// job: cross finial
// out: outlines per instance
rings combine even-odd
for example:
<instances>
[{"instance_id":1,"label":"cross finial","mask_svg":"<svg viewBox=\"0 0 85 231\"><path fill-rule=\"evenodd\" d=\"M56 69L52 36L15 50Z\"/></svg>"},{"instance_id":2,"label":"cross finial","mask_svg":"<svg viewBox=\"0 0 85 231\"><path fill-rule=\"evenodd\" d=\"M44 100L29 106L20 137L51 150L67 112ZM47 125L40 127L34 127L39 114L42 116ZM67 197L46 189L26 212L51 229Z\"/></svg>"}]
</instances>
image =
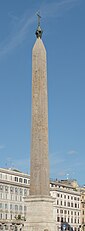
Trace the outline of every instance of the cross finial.
<instances>
[{"instance_id":1,"label":"cross finial","mask_svg":"<svg viewBox=\"0 0 85 231\"><path fill-rule=\"evenodd\" d=\"M37 38L41 38L42 36L43 31L42 30L40 26L40 19L41 17L39 12L37 13L38 21L38 26L36 32L36 36Z\"/></svg>"},{"instance_id":2,"label":"cross finial","mask_svg":"<svg viewBox=\"0 0 85 231\"><path fill-rule=\"evenodd\" d=\"M38 19L38 26L40 26L40 21L41 15L40 17L40 12L37 13Z\"/></svg>"}]
</instances>

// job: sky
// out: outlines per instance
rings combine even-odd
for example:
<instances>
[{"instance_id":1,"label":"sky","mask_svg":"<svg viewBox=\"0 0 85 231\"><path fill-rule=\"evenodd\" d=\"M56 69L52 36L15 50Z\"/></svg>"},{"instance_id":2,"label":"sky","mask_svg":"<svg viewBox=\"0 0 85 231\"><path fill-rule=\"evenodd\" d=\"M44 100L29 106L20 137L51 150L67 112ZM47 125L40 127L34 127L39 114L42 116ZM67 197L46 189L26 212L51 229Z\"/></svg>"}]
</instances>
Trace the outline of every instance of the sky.
<instances>
[{"instance_id":1,"label":"sky","mask_svg":"<svg viewBox=\"0 0 85 231\"><path fill-rule=\"evenodd\" d=\"M31 112L32 106L31 102L32 92L32 49L36 39L35 33L37 26L37 19L36 12L40 11L41 17L41 26L43 30L43 34L42 38L47 52L47 70L48 92L48 113L49 135L49 149L50 171L50 178L54 180L57 178L58 180L65 179L76 179L79 185L85 185L85 0L28 0L0 0L0 168L15 168L27 173L30 174L30 147L31 125Z\"/></svg>"}]
</instances>

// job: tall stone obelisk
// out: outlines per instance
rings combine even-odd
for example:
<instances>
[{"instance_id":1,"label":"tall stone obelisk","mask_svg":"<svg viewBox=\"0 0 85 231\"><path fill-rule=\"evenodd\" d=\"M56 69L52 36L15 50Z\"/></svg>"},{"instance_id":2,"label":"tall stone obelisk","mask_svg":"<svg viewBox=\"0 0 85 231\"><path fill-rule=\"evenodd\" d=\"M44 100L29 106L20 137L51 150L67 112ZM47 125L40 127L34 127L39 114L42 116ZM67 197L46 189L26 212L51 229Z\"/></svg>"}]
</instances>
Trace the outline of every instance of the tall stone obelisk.
<instances>
[{"instance_id":1,"label":"tall stone obelisk","mask_svg":"<svg viewBox=\"0 0 85 231\"><path fill-rule=\"evenodd\" d=\"M49 169L48 150L48 109L47 88L47 80L46 59L46 51L43 43L41 38L42 36L42 31L40 27L40 23L38 23L38 27L36 31L37 40L36 41L33 48L32 55L32 130L31 151L31 163L30 184L30 195L49 195Z\"/></svg>"},{"instance_id":2,"label":"tall stone obelisk","mask_svg":"<svg viewBox=\"0 0 85 231\"><path fill-rule=\"evenodd\" d=\"M42 231L46 230L51 231L55 231L55 220L53 217L53 200L50 196L49 174L49 169L48 148L48 109L47 88L47 73L46 66L47 68L46 61L46 51L43 43L41 38L42 36L42 31L40 25L40 17L38 14L38 27L36 31L36 36L37 38L33 48L32 55L32 123L31 144L31 154L30 175L30 194L27 200L28 209L28 213L24 230L29 231Z\"/></svg>"}]
</instances>

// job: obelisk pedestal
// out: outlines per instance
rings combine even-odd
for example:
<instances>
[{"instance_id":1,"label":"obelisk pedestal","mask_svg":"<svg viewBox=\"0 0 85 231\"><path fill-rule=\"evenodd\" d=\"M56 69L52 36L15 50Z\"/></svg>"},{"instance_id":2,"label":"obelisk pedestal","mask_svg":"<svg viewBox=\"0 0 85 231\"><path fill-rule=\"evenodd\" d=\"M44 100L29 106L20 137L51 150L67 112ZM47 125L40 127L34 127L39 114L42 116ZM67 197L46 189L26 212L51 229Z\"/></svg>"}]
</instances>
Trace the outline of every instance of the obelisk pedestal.
<instances>
[{"instance_id":1,"label":"obelisk pedestal","mask_svg":"<svg viewBox=\"0 0 85 231\"><path fill-rule=\"evenodd\" d=\"M38 195L38 197L34 196L31 196L26 200L28 205L27 218L25 224L24 230L27 231L55 231L56 229L55 219L55 215L53 215L53 200L54 202L53 198L44 196L39 197Z\"/></svg>"},{"instance_id":2,"label":"obelisk pedestal","mask_svg":"<svg viewBox=\"0 0 85 231\"><path fill-rule=\"evenodd\" d=\"M47 73L46 66L47 68L46 61L46 51L43 43L41 38L42 34L42 29L41 31L39 20L38 23L38 27L36 33L37 39L34 45L32 53L32 124L31 145L31 155L30 176L30 195L26 200L28 208L26 221L25 224L24 230L27 231L56 231L55 218L53 214L53 203L54 201L50 195L49 174L49 170L48 149L48 109L47 88Z\"/></svg>"}]
</instances>

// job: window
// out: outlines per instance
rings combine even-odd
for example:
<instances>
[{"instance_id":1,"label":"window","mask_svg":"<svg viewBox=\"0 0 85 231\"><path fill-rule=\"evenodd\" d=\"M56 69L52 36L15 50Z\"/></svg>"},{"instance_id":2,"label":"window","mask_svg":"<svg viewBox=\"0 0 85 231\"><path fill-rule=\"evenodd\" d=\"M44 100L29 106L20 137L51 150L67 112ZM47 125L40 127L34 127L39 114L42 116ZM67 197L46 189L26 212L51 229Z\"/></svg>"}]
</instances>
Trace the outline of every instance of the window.
<instances>
[{"instance_id":1,"label":"window","mask_svg":"<svg viewBox=\"0 0 85 231\"><path fill-rule=\"evenodd\" d=\"M82 224L84 224L84 218L82 218Z\"/></svg>"},{"instance_id":2,"label":"window","mask_svg":"<svg viewBox=\"0 0 85 231\"><path fill-rule=\"evenodd\" d=\"M26 197L27 193L27 189L24 189L24 194Z\"/></svg>"},{"instance_id":3,"label":"window","mask_svg":"<svg viewBox=\"0 0 85 231\"><path fill-rule=\"evenodd\" d=\"M73 223L73 218L71 218L71 223Z\"/></svg>"},{"instance_id":4,"label":"window","mask_svg":"<svg viewBox=\"0 0 85 231\"><path fill-rule=\"evenodd\" d=\"M53 184L51 184L51 187L53 187Z\"/></svg>"},{"instance_id":5,"label":"window","mask_svg":"<svg viewBox=\"0 0 85 231\"><path fill-rule=\"evenodd\" d=\"M2 180L2 173L0 173L0 177Z\"/></svg>"},{"instance_id":6,"label":"window","mask_svg":"<svg viewBox=\"0 0 85 231\"><path fill-rule=\"evenodd\" d=\"M22 178L19 178L19 182L22 183Z\"/></svg>"},{"instance_id":7,"label":"window","mask_svg":"<svg viewBox=\"0 0 85 231\"><path fill-rule=\"evenodd\" d=\"M68 224L69 222L69 217L68 219Z\"/></svg>"},{"instance_id":8,"label":"window","mask_svg":"<svg viewBox=\"0 0 85 231\"><path fill-rule=\"evenodd\" d=\"M60 220L59 216L58 218L57 216L57 222L61 221Z\"/></svg>"},{"instance_id":9,"label":"window","mask_svg":"<svg viewBox=\"0 0 85 231\"><path fill-rule=\"evenodd\" d=\"M22 201L22 196L20 196L20 201Z\"/></svg>"},{"instance_id":10,"label":"window","mask_svg":"<svg viewBox=\"0 0 85 231\"><path fill-rule=\"evenodd\" d=\"M76 216L76 211L75 214Z\"/></svg>"},{"instance_id":11,"label":"window","mask_svg":"<svg viewBox=\"0 0 85 231\"><path fill-rule=\"evenodd\" d=\"M69 200L69 195L68 198Z\"/></svg>"},{"instance_id":12,"label":"window","mask_svg":"<svg viewBox=\"0 0 85 231\"><path fill-rule=\"evenodd\" d=\"M64 206L66 206L66 202L64 200Z\"/></svg>"},{"instance_id":13,"label":"window","mask_svg":"<svg viewBox=\"0 0 85 231\"><path fill-rule=\"evenodd\" d=\"M61 222L63 222L63 217L61 217Z\"/></svg>"},{"instance_id":14,"label":"window","mask_svg":"<svg viewBox=\"0 0 85 231\"><path fill-rule=\"evenodd\" d=\"M3 190L3 186L1 184L0 186L0 190L2 191Z\"/></svg>"},{"instance_id":15,"label":"window","mask_svg":"<svg viewBox=\"0 0 85 231\"><path fill-rule=\"evenodd\" d=\"M8 192L8 188L9 187L5 186L5 192Z\"/></svg>"},{"instance_id":16,"label":"window","mask_svg":"<svg viewBox=\"0 0 85 231\"><path fill-rule=\"evenodd\" d=\"M57 209L57 213L59 213L59 209Z\"/></svg>"},{"instance_id":17,"label":"window","mask_svg":"<svg viewBox=\"0 0 85 231\"><path fill-rule=\"evenodd\" d=\"M64 195L64 198L66 198L66 195Z\"/></svg>"},{"instance_id":18,"label":"window","mask_svg":"<svg viewBox=\"0 0 85 231\"><path fill-rule=\"evenodd\" d=\"M24 183L28 184L27 183L27 179L24 179Z\"/></svg>"},{"instance_id":19,"label":"window","mask_svg":"<svg viewBox=\"0 0 85 231\"><path fill-rule=\"evenodd\" d=\"M12 174L10 177L10 180L12 180Z\"/></svg>"},{"instance_id":20,"label":"window","mask_svg":"<svg viewBox=\"0 0 85 231\"><path fill-rule=\"evenodd\" d=\"M10 187L10 192L13 193L14 189L13 187Z\"/></svg>"},{"instance_id":21,"label":"window","mask_svg":"<svg viewBox=\"0 0 85 231\"><path fill-rule=\"evenodd\" d=\"M69 215L69 211L68 209L68 213Z\"/></svg>"},{"instance_id":22,"label":"window","mask_svg":"<svg viewBox=\"0 0 85 231\"><path fill-rule=\"evenodd\" d=\"M71 211L71 215L73 215L73 211Z\"/></svg>"},{"instance_id":23,"label":"window","mask_svg":"<svg viewBox=\"0 0 85 231\"><path fill-rule=\"evenodd\" d=\"M11 219L12 221L12 213L10 217Z\"/></svg>"},{"instance_id":24,"label":"window","mask_svg":"<svg viewBox=\"0 0 85 231\"><path fill-rule=\"evenodd\" d=\"M15 195L15 201L17 201L17 195Z\"/></svg>"},{"instance_id":25,"label":"window","mask_svg":"<svg viewBox=\"0 0 85 231\"><path fill-rule=\"evenodd\" d=\"M22 210L22 206L20 204L19 209L21 212Z\"/></svg>"},{"instance_id":26,"label":"window","mask_svg":"<svg viewBox=\"0 0 85 231\"><path fill-rule=\"evenodd\" d=\"M68 207L70 207L70 202L68 202Z\"/></svg>"},{"instance_id":27,"label":"window","mask_svg":"<svg viewBox=\"0 0 85 231\"><path fill-rule=\"evenodd\" d=\"M71 207L73 207L73 203L71 203Z\"/></svg>"},{"instance_id":28,"label":"window","mask_svg":"<svg viewBox=\"0 0 85 231\"><path fill-rule=\"evenodd\" d=\"M0 215L0 219L2 219L2 212Z\"/></svg>"},{"instance_id":29,"label":"window","mask_svg":"<svg viewBox=\"0 0 85 231\"><path fill-rule=\"evenodd\" d=\"M64 214L67 214L67 212L68 211L64 210Z\"/></svg>"},{"instance_id":30,"label":"window","mask_svg":"<svg viewBox=\"0 0 85 231\"><path fill-rule=\"evenodd\" d=\"M20 188L20 194L22 194L22 188Z\"/></svg>"},{"instance_id":31,"label":"window","mask_svg":"<svg viewBox=\"0 0 85 231\"><path fill-rule=\"evenodd\" d=\"M59 193L57 193L57 197L59 197Z\"/></svg>"},{"instance_id":32,"label":"window","mask_svg":"<svg viewBox=\"0 0 85 231\"><path fill-rule=\"evenodd\" d=\"M10 204L10 210L12 210L12 204Z\"/></svg>"},{"instance_id":33,"label":"window","mask_svg":"<svg viewBox=\"0 0 85 231\"><path fill-rule=\"evenodd\" d=\"M0 199L2 199L2 193L0 193Z\"/></svg>"},{"instance_id":34,"label":"window","mask_svg":"<svg viewBox=\"0 0 85 231\"><path fill-rule=\"evenodd\" d=\"M18 182L18 177L15 177L15 181Z\"/></svg>"},{"instance_id":35,"label":"window","mask_svg":"<svg viewBox=\"0 0 85 231\"><path fill-rule=\"evenodd\" d=\"M59 205L59 201L57 199L57 205Z\"/></svg>"},{"instance_id":36,"label":"window","mask_svg":"<svg viewBox=\"0 0 85 231\"><path fill-rule=\"evenodd\" d=\"M76 197L74 197L74 200L76 200Z\"/></svg>"},{"instance_id":37,"label":"window","mask_svg":"<svg viewBox=\"0 0 85 231\"><path fill-rule=\"evenodd\" d=\"M0 209L2 209L2 203L0 203Z\"/></svg>"},{"instance_id":38,"label":"window","mask_svg":"<svg viewBox=\"0 0 85 231\"><path fill-rule=\"evenodd\" d=\"M5 203L5 209L9 208L8 207L7 203L6 205Z\"/></svg>"},{"instance_id":39,"label":"window","mask_svg":"<svg viewBox=\"0 0 85 231\"><path fill-rule=\"evenodd\" d=\"M74 222L76 223L76 218Z\"/></svg>"},{"instance_id":40,"label":"window","mask_svg":"<svg viewBox=\"0 0 85 231\"><path fill-rule=\"evenodd\" d=\"M18 211L18 205L15 205L15 211Z\"/></svg>"},{"instance_id":41,"label":"window","mask_svg":"<svg viewBox=\"0 0 85 231\"><path fill-rule=\"evenodd\" d=\"M62 199L62 195L61 193L61 197Z\"/></svg>"},{"instance_id":42,"label":"window","mask_svg":"<svg viewBox=\"0 0 85 231\"><path fill-rule=\"evenodd\" d=\"M71 200L73 200L73 197L71 195Z\"/></svg>"},{"instance_id":43,"label":"window","mask_svg":"<svg viewBox=\"0 0 85 231\"><path fill-rule=\"evenodd\" d=\"M63 213L63 210L60 210L60 213Z\"/></svg>"},{"instance_id":44,"label":"window","mask_svg":"<svg viewBox=\"0 0 85 231\"><path fill-rule=\"evenodd\" d=\"M75 202L75 208L77 208L77 204Z\"/></svg>"},{"instance_id":45,"label":"window","mask_svg":"<svg viewBox=\"0 0 85 231\"><path fill-rule=\"evenodd\" d=\"M15 193L18 193L18 188L15 188Z\"/></svg>"},{"instance_id":46,"label":"window","mask_svg":"<svg viewBox=\"0 0 85 231\"><path fill-rule=\"evenodd\" d=\"M5 214L5 219L7 219L7 214Z\"/></svg>"},{"instance_id":47,"label":"window","mask_svg":"<svg viewBox=\"0 0 85 231\"><path fill-rule=\"evenodd\" d=\"M8 196L6 193L5 195L6 201L8 197Z\"/></svg>"},{"instance_id":48,"label":"window","mask_svg":"<svg viewBox=\"0 0 85 231\"><path fill-rule=\"evenodd\" d=\"M7 179L7 173L5 176L5 179Z\"/></svg>"},{"instance_id":49,"label":"window","mask_svg":"<svg viewBox=\"0 0 85 231\"><path fill-rule=\"evenodd\" d=\"M27 209L25 205L24 207L24 211L28 210Z\"/></svg>"},{"instance_id":50,"label":"window","mask_svg":"<svg viewBox=\"0 0 85 231\"><path fill-rule=\"evenodd\" d=\"M61 204L62 206L62 202L61 200Z\"/></svg>"}]
</instances>

